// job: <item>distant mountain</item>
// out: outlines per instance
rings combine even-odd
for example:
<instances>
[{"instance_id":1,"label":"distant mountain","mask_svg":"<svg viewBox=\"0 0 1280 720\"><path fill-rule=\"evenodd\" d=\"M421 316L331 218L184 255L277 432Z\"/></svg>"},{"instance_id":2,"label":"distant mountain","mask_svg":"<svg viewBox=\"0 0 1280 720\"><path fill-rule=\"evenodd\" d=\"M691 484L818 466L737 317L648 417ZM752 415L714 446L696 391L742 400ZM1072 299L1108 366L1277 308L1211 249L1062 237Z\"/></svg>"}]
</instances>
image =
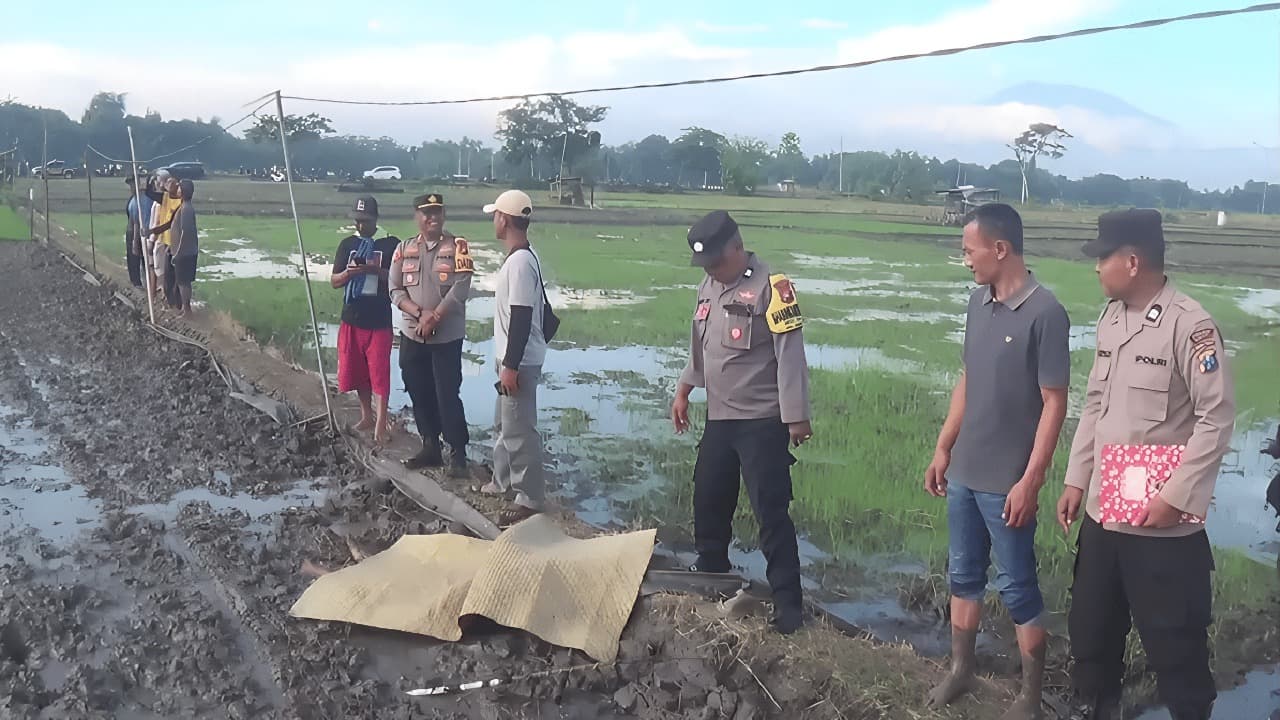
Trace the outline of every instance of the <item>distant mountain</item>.
<instances>
[{"instance_id":1,"label":"distant mountain","mask_svg":"<svg viewBox=\"0 0 1280 720\"><path fill-rule=\"evenodd\" d=\"M1030 82L1009 87L988 98L987 102L993 104L1014 102L1051 108L1074 107L1095 112L1105 116L1141 118L1165 127L1172 127L1172 123L1143 111L1116 96L1094 89L1072 85Z\"/></svg>"}]
</instances>

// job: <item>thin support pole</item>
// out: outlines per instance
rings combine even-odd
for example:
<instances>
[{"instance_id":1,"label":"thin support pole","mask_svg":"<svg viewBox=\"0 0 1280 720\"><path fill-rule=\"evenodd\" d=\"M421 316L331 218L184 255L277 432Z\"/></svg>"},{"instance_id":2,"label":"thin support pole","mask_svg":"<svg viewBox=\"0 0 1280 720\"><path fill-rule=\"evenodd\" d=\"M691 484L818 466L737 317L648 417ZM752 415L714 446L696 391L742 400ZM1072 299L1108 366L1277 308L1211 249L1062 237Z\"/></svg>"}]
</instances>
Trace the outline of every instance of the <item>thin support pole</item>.
<instances>
[{"instance_id":1,"label":"thin support pole","mask_svg":"<svg viewBox=\"0 0 1280 720\"><path fill-rule=\"evenodd\" d=\"M307 264L307 258L301 230L292 180L292 173L290 157L287 146L287 132L281 94L278 90L274 93L279 123L278 129L280 137L285 166L286 179L299 249L300 264L304 281L316 352L318 371L322 386L322 392L330 433L336 435L336 420L332 409L323 358L321 339Z\"/></svg>"},{"instance_id":2,"label":"thin support pole","mask_svg":"<svg viewBox=\"0 0 1280 720\"><path fill-rule=\"evenodd\" d=\"M83 164L88 186L89 213L91 256L92 269L96 274L96 245L93 202L92 183L92 179L93 173L88 162L88 152L86 151L84 155L84 160Z\"/></svg>"},{"instance_id":3,"label":"thin support pole","mask_svg":"<svg viewBox=\"0 0 1280 720\"><path fill-rule=\"evenodd\" d=\"M840 142L839 173L838 188L838 195L843 196L844 191L843 180L843 168L844 160L843 139L841 135Z\"/></svg>"},{"instance_id":4,"label":"thin support pole","mask_svg":"<svg viewBox=\"0 0 1280 720\"><path fill-rule=\"evenodd\" d=\"M34 214L34 184L28 190L29 224L29 242L35 242Z\"/></svg>"},{"instance_id":5,"label":"thin support pole","mask_svg":"<svg viewBox=\"0 0 1280 720\"><path fill-rule=\"evenodd\" d=\"M566 126L564 142L562 148L562 155L560 160L559 179L560 191L563 195L564 184L563 186L565 161L567 152L567 143L569 135L569 131ZM560 198L557 198L557 205L560 201Z\"/></svg>"},{"instance_id":6,"label":"thin support pole","mask_svg":"<svg viewBox=\"0 0 1280 720\"><path fill-rule=\"evenodd\" d=\"M47 142L48 138L47 119L46 111L42 111L43 129L42 154L42 162L41 175L43 183L44 201L44 211L45 233L43 241L44 246L48 246L51 238L50 227L50 216L48 182L48 171Z\"/></svg>"},{"instance_id":7,"label":"thin support pole","mask_svg":"<svg viewBox=\"0 0 1280 720\"><path fill-rule=\"evenodd\" d=\"M136 159L136 150L131 126L127 126L131 157L130 170L134 178L134 191L136 207L138 218L138 231L143 259L144 280L147 293L148 307L150 323L155 324L153 274L151 253L146 251L143 234L144 228L149 229L150 219L143 216L142 193L142 181L138 174L138 163Z\"/></svg>"}]
</instances>

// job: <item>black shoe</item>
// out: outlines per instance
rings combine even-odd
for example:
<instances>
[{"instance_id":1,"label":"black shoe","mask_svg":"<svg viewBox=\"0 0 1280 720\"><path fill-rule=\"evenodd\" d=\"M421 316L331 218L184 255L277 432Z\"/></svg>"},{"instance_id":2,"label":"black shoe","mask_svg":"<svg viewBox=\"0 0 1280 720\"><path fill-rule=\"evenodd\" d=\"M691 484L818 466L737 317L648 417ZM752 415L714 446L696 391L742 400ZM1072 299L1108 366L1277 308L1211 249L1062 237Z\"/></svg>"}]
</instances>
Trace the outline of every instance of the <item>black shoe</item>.
<instances>
[{"instance_id":1,"label":"black shoe","mask_svg":"<svg viewBox=\"0 0 1280 720\"><path fill-rule=\"evenodd\" d=\"M770 624L775 631L783 635L789 635L794 633L800 629L803 625L803 613L802 609L789 607L781 609L775 609L774 613L770 620Z\"/></svg>"},{"instance_id":2,"label":"black shoe","mask_svg":"<svg viewBox=\"0 0 1280 720\"><path fill-rule=\"evenodd\" d=\"M727 559L719 560L710 560L700 556L695 563L689 567L689 571L694 572L726 574L732 572L732 567Z\"/></svg>"},{"instance_id":3,"label":"black shoe","mask_svg":"<svg viewBox=\"0 0 1280 720\"><path fill-rule=\"evenodd\" d=\"M407 469L412 470L444 466L441 448L438 444L432 444L430 445L424 445L423 449L416 455L402 462Z\"/></svg>"},{"instance_id":4,"label":"black shoe","mask_svg":"<svg viewBox=\"0 0 1280 720\"><path fill-rule=\"evenodd\" d=\"M1120 700L1116 698L1107 698L1095 701L1084 701L1077 699L1070 715L1068 716L1070 720L1121 720Z\"/></svg>"},{"instance_id":5,"label":"black shoe","mask_svg":"<svg viewBox=\"0 0 1280 720\"><path fill-rule=\"evenodd\" d=\"M452 478L464 479L470 477L469 465L466 457L464 453L456 451L452 453L450 460L450 474Z\"/></svg>"}]
</instances>

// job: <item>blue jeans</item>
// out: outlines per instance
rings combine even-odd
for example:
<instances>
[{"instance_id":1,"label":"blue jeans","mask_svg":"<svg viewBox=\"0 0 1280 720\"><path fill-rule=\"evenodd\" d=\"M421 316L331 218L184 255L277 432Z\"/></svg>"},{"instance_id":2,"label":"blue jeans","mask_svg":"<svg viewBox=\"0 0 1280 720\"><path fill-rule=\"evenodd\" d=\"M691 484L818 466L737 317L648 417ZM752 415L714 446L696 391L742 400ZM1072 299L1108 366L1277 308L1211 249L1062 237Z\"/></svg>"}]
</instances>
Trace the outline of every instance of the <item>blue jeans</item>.
<instances>
[{"instance_id":1,"label":"blue jeans","mask_svg":"<svg viewBox=\"0 0 1280 720\"><path fill-rule=\"evenodd\" d=\"M960 599L982 602L988 584L987 575L993 548L997 573L995 585L1015 624L1022 625L1037 619L1045 609L1038 582L1034 542L1036 520L1021 528L1009 528L1001 518L1007 495L973 491L953 482L947 485L949 537L949 581L952 595Z\"/></svg>"}]
</instances>

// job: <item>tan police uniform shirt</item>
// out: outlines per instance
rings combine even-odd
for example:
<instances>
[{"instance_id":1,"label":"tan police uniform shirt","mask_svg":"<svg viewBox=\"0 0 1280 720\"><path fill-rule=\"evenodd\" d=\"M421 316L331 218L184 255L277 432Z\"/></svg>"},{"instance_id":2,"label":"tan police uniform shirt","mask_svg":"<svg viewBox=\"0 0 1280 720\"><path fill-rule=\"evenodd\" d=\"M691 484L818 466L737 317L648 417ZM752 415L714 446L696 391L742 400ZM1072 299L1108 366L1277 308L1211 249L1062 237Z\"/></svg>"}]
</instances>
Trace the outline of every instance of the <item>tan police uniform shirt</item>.
<instances>
[{"instance_id":1,"label":"tan police uniform shirt","mask_svg":"<svg viewBox=\"0 0 1280 720\"><path fill-rule=\"evenodd\" d=\"M1185 445L1182 463L1159 493L1174 508L1204 518L1208 511L1222 458L1229 446L1235 418L1234 386L1222 338L1212 318L1199 303L1177 290L1170 281L1150 304L1139 312L1126 307L1122 301L1109 302L1098 321L1096 358L1087 383L1086 404L1072 445L1065 484L1086 491L1086 510L1095 521L1099 519L1100 459L1103 447L1109 444ZM1144 536L1183 536L1203 530L1204 525L1184 523L1165 529L1142 528L1123 523L1106 523L1105 529Z\"/></svg>"},{"instance_id":2,"label":"tan police uniform shirt","mask_svg":"<svg viewBox=\"0 0 1280 720\"><path fill-rule=\"evenodd\" d=\"M770 275L769 268L750 252L748 267L743 276L726 286L707 275L699 285L691 329L690 357L679 382L708 390L708 420L728 420L780 418L785 424L810 420L809 381L798 303L791 282L782 275Z\"/></svg>"},{"instance_id":3,"label":"tan police uniform shirt","mask_svg":"<svg viewBox=\"0 0 1280 720\"><path fill-rule=\"evenodd\" d=\"M405 337L413 341L433 344L453 342L465 337L465 305L469 295L474 267L467 240L445 232L440 241L430 244L420 235L402 241L394 254L389 279L392 302L398 309L403 299L408 298L422 308L425 316L438 309L442 317L431 335L425 341L413 333L419 319L401 310Z\"/></svg>"}]
</instances>

